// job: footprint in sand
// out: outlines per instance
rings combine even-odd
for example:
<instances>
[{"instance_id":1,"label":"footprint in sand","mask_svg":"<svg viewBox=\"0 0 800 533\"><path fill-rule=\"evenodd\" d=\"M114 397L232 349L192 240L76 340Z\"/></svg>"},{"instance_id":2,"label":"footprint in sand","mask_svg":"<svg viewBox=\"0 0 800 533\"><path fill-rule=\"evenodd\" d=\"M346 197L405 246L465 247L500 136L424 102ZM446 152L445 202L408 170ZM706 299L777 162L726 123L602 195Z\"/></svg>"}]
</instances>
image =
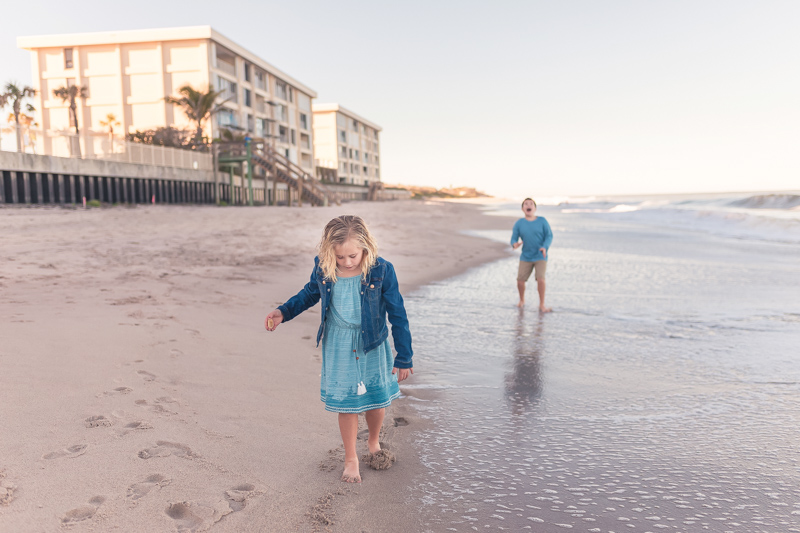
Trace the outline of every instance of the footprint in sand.
<instances>
[{"instance_id":1,"label":"footprint in sand","mask_svg":"<svg viewBox=\"0 0 800 533\"><path fill-rule=\"evenodd\" d=\"M97 416L92 416L85 419L85 427L89 428L102 427L110 427L114 423L103 415L95 415Z\"/></svg>"},{"instance_id":2,"label":"footprint in sand","mask_svg":"<svg viewBox=\"0 0 800 533\"><path fill-rule=\"evenodd\" d=\"M88 447L86 444L77 444L60 450L48 453L43 455L43 459L47 459L47 460L60 458L64 457L69 458L73 458L81 455L85 453Z\"/></svg>"},{"instance_id":3,"label":"footprint in sand","mask_svg":"<svg viewBox=\"0 0 800 533\"><path fill-rule=\"evenodd\" d=\"M9 505L15 498L14 494L17 488L10 480L6 479L7 475L4 471L0 471L0 505L5 506Z\"/></svg>"},{"instance_id":4,"label":"footprint in sand","mask_svg":"<svg viewBox=\"0 0 800 533\"><path fill-rule=\"evenodd\" d=\"M395 418L394 419L394 426L396 427L400 427L409 425L409 421L406 418L402 417L397 417Z\"/></svg>"},{"instance_id":5,"label":"footprint in sand","mask_svg":"<svg viewBox=\"0 0 800 533\"><path fill-rule=\"evenodd\" d=\"M187 458L194 458L199 457L188 447L181 444L164 441L157 441L155 447L145 449L139 452L138 456L143 459L148 459L156 457L166 457L172 455Z\"/></svg>"},{"instance_id":6,"label":"footprint in sand","mask_svg":"<svg viewBox=\"0 0 800 533\"><path fill-rule=\"evenodd\" d=\"M191 532L198 531L205 522L198 516L192 512L189 502L172 503L165 511L168 516L173 519L179 532Z\"/></svg>"},{"instance_id":7,"label":"footprint in sand","mask_svg":"<svg viewBox=\"0 0 800 533\"><path fill-rule=\"evenodd\" d=\"M156 377L155 375L149 372L142 370L140 370L136 372L146 381L151 382L149 381L153 381L157 378Z\"/></svg>"},{"instance_id":8,"label":"footprint in sand","mask_svg":"<svg viewBox=\"0 0 800 533\"><path fill-rule=\"evenodd\" d=\"M96 395L98 398L107 396L116 395L122 395L127 394L133 391L133 389L129 387L122 386L116 388L111 391L105 391Z\"/></svg>"},{"instance_id":9,"label":"footprint in sand","mask_svg":"<svg viewBox=\"0 0 800 533\"><path fill-rule=\"evenodd\" d=\"M92 518L100 506L105 501L105 497L101 496L95 496L89 500L88 504L79 507L66 512L64 516L61 520L63 524L78 522Z\"/></svg>"},{"instance_id":10,"label":"footprint in sand","mask_svg":"<svg viewBox=\"0 0 800 533\"><path fill-rule=\"evenodd\" d=\"M142 430L153 429L152 425L145 421L133 421L125 424L124 428L130 430Z\"/></svg>"},{"instance_id":11,"label":"footprint in sand","mask_svg":"<svg viewBox=\"0 0 800 533\"><path fill-rule=\"evenodd\" d=\"M149 404L147 400L141 399L134 402L138 406L149 408L150 411L160 414L168 415L172 415L177 414L175 411L171 411L160 404L162 403L177 403L177 401L169 402L165 402L160 399L156 400L157 404L153 405Z\"/></svg>"},{"instance_id":12,"label":"footprint in sand","mask_svg":"<svg viewBox=\"0 0 800 533\"><path fill-rule=\"evenodd\" d=\"M172 358L176 358L184 354L183 353L181 350L175 349L171 349L170 351L170 355Z\"/></svg>"},{"instance_id":13,"label":"footprint in sand","mask_svg":"<svg viewBox=\"0 0 800 533\"><path fill-rule=\"evenodd\" d=\"M149 476L143 481L133 484L128 487L127 496L130 499L135 501L143 497L156 487L161 488L169 484L171 480L160 474L154 474Z\"/></svg>"},{"instance_id":14,"label":"footprint in sand","mask_svg":"<svg viewBox=\"0 0 800 533\"><path fill-rule=\"evenodd\" d=\"M200 336L200 331L194 329L186 328L185 331L189 333L193 336L198 337Z\"/></svg>"},{"instance_id":15,"label":"footprint in sand","mask_svg":"<svg viewBox=\"0 0 800 533\"><path fill-rule=\"evenodd\" d=\"M232 511L235 512L239 511L246 507L248 499L254 494L255 486L251 484L241 484L225 492L228 503Z\"/></svg>"}]
</instances>

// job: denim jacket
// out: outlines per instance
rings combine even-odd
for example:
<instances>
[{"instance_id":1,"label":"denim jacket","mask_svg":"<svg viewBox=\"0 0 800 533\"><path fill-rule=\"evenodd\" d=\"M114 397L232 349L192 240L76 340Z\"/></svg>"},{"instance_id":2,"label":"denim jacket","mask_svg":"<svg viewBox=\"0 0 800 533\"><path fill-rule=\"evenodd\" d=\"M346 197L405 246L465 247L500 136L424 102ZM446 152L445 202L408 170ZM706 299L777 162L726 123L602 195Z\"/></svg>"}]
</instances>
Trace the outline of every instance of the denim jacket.
<instances>
[{"instance_id":1,"label":"denim jacket","mask_svg":"<svg viewBox=\"0 0 800 533\"><path fill-rule=\"evenodd\" d=\"M412 368L412 351L409 324L403 302L394 268L391 263L379 257L376 264L370 269L366 281L361 280L361 309L362 339L365 352L375 349L388 338L387 315L392 327L392 334L397 354L393 365L398 368ZM321 321L317 337L317 347L324 333L326 313L330 304L333 283L325 277L319 264L319 258L316 256L314 268L308 283L294 296L278 307L283 316L283 323L291 320L321 300Z\"/></svg>"}]
</instances>

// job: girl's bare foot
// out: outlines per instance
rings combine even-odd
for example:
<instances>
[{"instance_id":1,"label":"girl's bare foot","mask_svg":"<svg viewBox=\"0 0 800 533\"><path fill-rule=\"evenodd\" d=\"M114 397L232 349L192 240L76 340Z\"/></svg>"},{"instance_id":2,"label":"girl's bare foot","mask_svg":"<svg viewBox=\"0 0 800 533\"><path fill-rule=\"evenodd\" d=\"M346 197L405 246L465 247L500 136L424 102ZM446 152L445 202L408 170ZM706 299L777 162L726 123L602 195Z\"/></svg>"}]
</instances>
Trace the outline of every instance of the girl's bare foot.
<instances>
[{"instance_id":1,"label":"girl's bare foot","mask_svg":"<svg viewBox=\"0 0 800 533\"><path fill-rule=\"evenodd\" d=\"M540 305L539 310L542 313L547 313L552 312L552 308L546 307L544 305Z\"/></svg>"},{"instance_id":2,"label":"girl's bare foot","mask_svg":"<svg viewBox=\"0 0 800 533\"><path fill-rule=\"evenodd\" d=\"M368 446L369 452L370 454L374 454L381 450L380 441L376 440L374 443L368 440Z\"/></svg>"},{"instance_id":3,"label":"girl's bare foot","mask_svg":"<svg viewBox=\"0 0 800 533\"><path fill-rule=\"evenodd\" d=\"M341 479L341 481L349 483L361 483L361 478L359 470L359 462L357 458L349 461L345 461L345 467Z\"/></svg>"},{"instance_id":4,"label":"girl's bare foot","mask_svg":"<svg viewBox=\"0 0 800 533\"><path fill-rule=\"evenodd\" d=\"M524 307L525 303L524 300L520 300L517 306L519 308L520 308Z\"/></svg>"}]
</instances>

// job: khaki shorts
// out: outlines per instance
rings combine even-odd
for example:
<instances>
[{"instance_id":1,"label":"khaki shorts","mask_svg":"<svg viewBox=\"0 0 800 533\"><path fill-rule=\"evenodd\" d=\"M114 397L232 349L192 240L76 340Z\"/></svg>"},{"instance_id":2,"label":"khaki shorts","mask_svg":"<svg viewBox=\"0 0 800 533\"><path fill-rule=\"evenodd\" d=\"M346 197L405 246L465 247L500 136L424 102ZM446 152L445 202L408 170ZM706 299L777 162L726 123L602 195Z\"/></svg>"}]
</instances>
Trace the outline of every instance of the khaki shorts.
<instances>
[{"instance_id":1,"label":"khaki shorts","mask_svg":"<svg viewBox=\"0 0 800 533\"><path fill-rule=\"evenodd\" d=\"M520 261L517 280L527 282L531 274L535 269L535 280L544 280L547 266L547 260L540 260L534 262Z\"/></svg>"}]
</instances>

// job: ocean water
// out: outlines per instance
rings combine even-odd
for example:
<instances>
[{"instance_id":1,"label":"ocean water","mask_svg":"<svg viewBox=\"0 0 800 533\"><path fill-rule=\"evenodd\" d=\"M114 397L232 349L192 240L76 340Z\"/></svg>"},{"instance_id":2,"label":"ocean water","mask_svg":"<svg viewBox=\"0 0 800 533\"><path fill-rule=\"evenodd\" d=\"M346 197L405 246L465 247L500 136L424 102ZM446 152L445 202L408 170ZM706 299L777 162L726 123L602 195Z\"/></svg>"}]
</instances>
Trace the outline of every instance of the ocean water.
<instances>
[{"instance_id":1,"label":"ocean water","mask_svg":"<svg viewBox=\"0 0 800 533\"><path fill-rule=\"evenodd\" d=\"M426 469L411 491L411 499L422 508L427 531L565 531L616 532L639 531L800 532L800 248L790 235L776 235L780 222L765 236L723 228L724 214L706 226L687 228L654 207L625 212L596 202L540 207L539 214L548 218L555 235L548 267L548 302L555 312L541 316L536 309L535 285L529 283L528 309L516 309L516 253L443 282L427 286L406 297L413 330L417 374L402 391L420 415L432 421L431 429L415 434ZM510 232L483 232L480 236L505 242L510 236ZM689 211L666 204L662 211Z\"/></svg>"}]
</instances>

